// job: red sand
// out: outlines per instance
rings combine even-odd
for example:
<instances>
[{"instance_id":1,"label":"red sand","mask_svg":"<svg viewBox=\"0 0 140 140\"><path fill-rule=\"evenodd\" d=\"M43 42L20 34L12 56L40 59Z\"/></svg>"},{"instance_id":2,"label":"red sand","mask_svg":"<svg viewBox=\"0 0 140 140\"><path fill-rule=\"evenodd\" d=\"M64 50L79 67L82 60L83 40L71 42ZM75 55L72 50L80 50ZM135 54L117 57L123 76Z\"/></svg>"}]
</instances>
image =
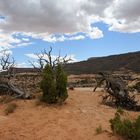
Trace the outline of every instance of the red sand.
<instances>
[{"instance_id":1,"label":"red sand","mask_svg":"<svg viewBox=\"0 0 140 140\"><path fill-rule=\"evenodd\" d=\"M22 100L14 101L18 106L14 113L5 116L3 112L5 105L0 105L0 140L121 140L120 138L111 134L109 120L114 117L114 113L116 112L116 109L100 104L101 97L99 97L100 92L98 91L94 93L89 90L83 90L77 89L73 91L69 91L69 97L65 104L61 106L36 106L35 100L24 101ZM101 125L104 132L100 134L96 135L95 129L100 125ZM139 112L129 112L132 117L137 116Z\"/></svg>"}]
</instances>

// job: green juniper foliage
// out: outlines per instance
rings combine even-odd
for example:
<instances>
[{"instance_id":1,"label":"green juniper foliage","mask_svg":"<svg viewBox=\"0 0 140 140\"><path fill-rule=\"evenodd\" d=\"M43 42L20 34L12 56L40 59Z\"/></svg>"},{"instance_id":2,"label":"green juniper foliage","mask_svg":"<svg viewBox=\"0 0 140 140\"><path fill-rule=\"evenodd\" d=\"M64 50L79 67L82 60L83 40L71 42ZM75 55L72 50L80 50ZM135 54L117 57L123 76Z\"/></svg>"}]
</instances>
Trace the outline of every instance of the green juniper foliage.
<instances>
[{"instance_id":1,"label":"green juniper foliage","mask_svg":"<svg viewBox=\"0 0 140 140\"><path fill-rule=\"evenodd\" d=\"M57 97L56 92L56 83L54 75L53 70L50 65L47 64L44 69L43 72L43 78L41 82L41 86L40 86L43 92L42 101L46 102L50 104L50 103L54 103L58 102L56 100L56 95Z\"/></svg>"},{"instance_id":2,"label":"green juniper foliage","mask_svg":"<svg viewBox=\"0 0 140 140\"><path fill-rule=\"evenodd\" d=\"M63 70L62 65L58 63L58 64L55 68L54 70L48 63L44 69L43 74L43 78L41 82L41 86L40 86L43 92L42 101L43 101L50 104L53 103L62 103L66 100L68 96L67 91L67 77Z\"/></svg>"},{"instance_id":3,"label":"green juniper foliage","mask_svg":"<svg viewBox=\"0 0 140 140\"><path fill-rule=\"evenodd\" d=\"M67 89L67 76L64 72L62 68L62 66L63 65L59 64L58 65L56 68L56 90L58 99L59 100L57 101L61 103L65 101L68 96Z\"/></svg>"}]
</instances>

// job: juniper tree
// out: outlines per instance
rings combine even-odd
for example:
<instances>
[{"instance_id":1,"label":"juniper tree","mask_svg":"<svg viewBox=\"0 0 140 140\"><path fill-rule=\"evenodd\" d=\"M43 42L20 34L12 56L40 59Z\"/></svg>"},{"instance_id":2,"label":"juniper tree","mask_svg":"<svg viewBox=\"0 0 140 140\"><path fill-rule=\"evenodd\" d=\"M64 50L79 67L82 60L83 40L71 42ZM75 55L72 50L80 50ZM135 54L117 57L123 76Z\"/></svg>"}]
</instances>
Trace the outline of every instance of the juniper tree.
<instances>
[{"instance_id":1,"label":"juniper tree","mask_svg":"<svg viewBox=\"0 0 140 140\"><path fill-rule=\"evenodd\" d=\"M56 96L57 98L56 91L56 83L54 75L53 70L50 65L47 64L44 69L43 71L41 84L41 88L43 92L42 99L42 101L49 103L56 103L57 101Z\"/></svg>"},{"instance_id":2,"label":"juniper tree","mask_svg":"<svg viewBox=\"0 0 140 140\"><path fill-rule=\"evenodd\" d=\"M53 60L51 55L52 49L51 47L50 50L47 54L46 50L44 50L43 55L43 56L46 55L48 59L40 58L41 60L39 61L45 61L47 66L43 67L43 72L42 77L41 86L40 86L43 92L42 99L44 101L47 103L51 104L52 103L62 103L66 100L68 96L67 89L67 76L64 71L63 68L64 64L71 60L69 57L67 60L67 54L64 58L60 57L60 53L59 56L54 60Z\"/></svg>"},{"instance_id":3,"label":"juniper tree","mask_svg":"<svg viewBox=\"0 0 140 140\"><path fill-rule=\"evenodd\" d=\"M58 102L60 103L64 102L67 98L68 97L67 88L67 76L64 71L61 64L59 63L56 68L56 74L55 72L56 76L56 89Z\"/></svg>"}]
</instances>

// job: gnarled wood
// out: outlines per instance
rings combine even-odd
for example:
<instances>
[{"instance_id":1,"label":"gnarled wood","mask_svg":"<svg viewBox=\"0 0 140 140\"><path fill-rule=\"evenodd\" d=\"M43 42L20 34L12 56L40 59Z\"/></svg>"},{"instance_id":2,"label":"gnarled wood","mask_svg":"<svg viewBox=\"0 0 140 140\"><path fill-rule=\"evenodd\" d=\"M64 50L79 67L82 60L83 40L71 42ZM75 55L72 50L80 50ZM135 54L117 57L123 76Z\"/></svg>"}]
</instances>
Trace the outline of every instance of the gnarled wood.
<instances>
[{"instance_id":1,"label":"gnarled wood","mask_svg":"<svg viewBox=\"0 0 140 140\"><path fill-rule=\"evenodd\" d=\"M32 97L28 94L20 90L12 84L8 82L2 82L4 83L0 83L0 89L2 92L0 95L5 94L7 94L13 96L14 98L29 99Z\"/></svg>"},{"instance_id":2,"label":"gnarled wood","mask_svg":"<svg viewBox=\"0 0 140 140\"><path fill-rule=\"evenodd\" d=\"M6 51L8 50L4 50L0 52L1 53L0 62L0 67L1 65L0 70L0 90L1 94L0 95L4 94L8 94L12 96L14 97L12 98L16 98L29 99L30 97L30 95L22 91L16 87L11 83L10 84L10 79L13 78L14 74L13 72L13 68L15 63L15 61L13 57L10 56L12 55L8 52Z\"/></svg>"},{"instance_id":3,"label":"gnarled wood","mask_svg":"<svg viewBox=\"0 0 140 140\"><path fill-rule=\"evenodd\" d=\"M99 75L97 85L94 89L93 91L95 91L97 88L98 87L105 81L105 87L104 87L107 92L107 95L103 96L103 102L105 103L110 102L116 105L117 106L123 107L129 109L135 109L136 105L137 105L137 101L135 101L135 96L133 96L131 97L128 92L125 84L122 78L118 76L114 76L108 73L102 72L100 72Z\"/></svg>"}]
</instances>

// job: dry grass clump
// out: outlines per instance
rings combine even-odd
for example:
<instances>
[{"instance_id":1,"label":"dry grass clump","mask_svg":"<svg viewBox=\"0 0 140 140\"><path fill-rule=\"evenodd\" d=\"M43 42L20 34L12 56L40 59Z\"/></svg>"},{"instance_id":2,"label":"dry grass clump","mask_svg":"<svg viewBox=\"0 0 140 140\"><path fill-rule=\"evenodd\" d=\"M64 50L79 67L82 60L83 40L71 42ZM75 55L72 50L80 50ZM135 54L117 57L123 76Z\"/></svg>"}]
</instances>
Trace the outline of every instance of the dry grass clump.
<instances>
[{"instance_id":1,"label":"dry grass clump","mask_svg":"<svg viewBox=\"0 0 140 140\"><path fill-rule=\"evenodd\" d=\"M102 127L100 124L95 130L96 134L99 134L103 132Z\"/></svg>"},{"instance_id":2,"label":"dry grass clump","mask_svg":"<svg viewBox=\"0 0 140 140\"><path fill-rule=\"evenodd\" d=\"M35 99L36 98L35 102L35 106L43 106L43 107L47 105L46 103L42 101L42 93L40 93L36 94L36 95Z\"/></svg>"},{"instance_id":3,"label":"dry grass clump","mask_svg":"<svg viewBox=\"0 0 140 140\"><path fill-rule=\"evenodd\" d=\"M12 97L7 95L2 95L4 96L0 96L0 103L8 103L12 101L14 99Z\"/></svg>"},{"instance_id":4,"label":"dry grass clump","mask_svg":"<svg viewBox=\"0 0 140 140\"><path fill-rule=\"evenodd\" d=\"M4 111L5 115L9 115L9 114L14 112L17 107L17 104L15 103L11 103L7 104L7 105Z\"/></svg>"},{"instance_id":5,"label":"dry grass clump","mask_svg":"<svg viewBox=\"0 0 140 140\"><path fill-rule=\"evenodd\" d=\"M42 99L42 95L40 94L38 94L36 95L35 106L39 106L43 104Z\"/></svg>"}]
</instances>

